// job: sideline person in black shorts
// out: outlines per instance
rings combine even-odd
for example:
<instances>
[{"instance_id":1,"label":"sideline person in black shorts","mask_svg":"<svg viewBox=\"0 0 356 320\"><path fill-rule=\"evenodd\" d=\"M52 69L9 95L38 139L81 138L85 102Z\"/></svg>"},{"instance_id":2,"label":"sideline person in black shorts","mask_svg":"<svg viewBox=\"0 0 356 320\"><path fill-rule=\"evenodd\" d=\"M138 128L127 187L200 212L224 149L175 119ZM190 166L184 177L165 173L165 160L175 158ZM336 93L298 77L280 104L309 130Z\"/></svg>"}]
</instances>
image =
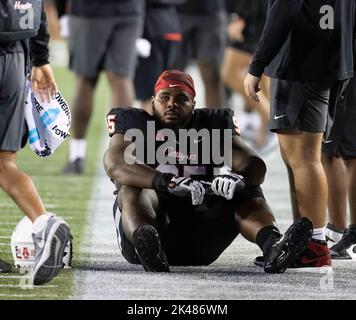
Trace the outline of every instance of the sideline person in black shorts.
<instances>
[{"instance_id":1,"label":"sideline person in black shorts","mask_svg":"<svg viewBox=\"0 0 356 320\"><path fill-rule=\"evenodd\" d=\"M327 239L333 243L331 250L331 258L348 260L356 258L356 250L353 250L356 244L356 139L356 79L354 76L350 81L337 106L333 125L329 136L323 140L322 153L322 159L328 181L329 193L328 205L329 221L327 228ZM346 214L347 208L347 197L350 210L350 223L348 227Z\"/></svg>"},{"instance_id":2,"label":"sideline person in black shorts","mask_svg":"<svg viewBox=\"0 0 356 320\"><path fill-rule=\"evenodd\" d=\"M86 152L86 134L92 113L94 92L101 70L106 72L111 91L111 105L118 107L132 107L135 97L133 80L136 64L136 40L142 35L144 8L145 0L131 0L123 1L111 0L105 1L93 0L89 1L83 0L71 1L71 14L69 22L70 33L69 44L69 59L70 69L76 74L76 94L71 108L72 114L72 136L69 148L69 161L63 170L63 174L83 174Z\"/></svg>"},{"instance_id":3,"label":"sideline person in black shorts","mask_svg":"<svg viewBox=\"0 0 356 320\"><path fill-rule=\"evenodd\" d=\"M45 207L31 178L16 166L17 153L24 145L28 137L27 128L25 124L25 115L26 77L29 70L33 91L38 93L42 100L50 101L57 91L57 86L49 62L49 53L48 48L49 36L46 17L42 4L41 17L34 17L41 21L37 34L22 41L15 38L17 31L13 31L14 40L6 42L0 42L0 188L11 197L19 208L33 223L33 229L32 234L36 249L35 259L29 282L36 285L43 284L49 281L58 274L62 267L62 260L64 248L69 240L70 234L69 228L61 218L47 216ZM11 266L0 260L0 272L11 272ZM31 61L26 61L29 56Z\"/></svg>"},{"instance_id":4,"label":"sideline person in black shorts","mask_svg":"<svg viewBox=\"0 0 356 320\"><path fill-rule=\"evenodd\" d=\"M114 205L114 215L117 229L118 241L122 254L129 263L142 264L146 271L159 272L169 272L169 265L207 265L215 261L240 232L247 239L258 244L265 256L264 271L271 273L281 273L297 258L309 241L313 229L309 219L301 219L289 228L283 238L275 224L275 220L271 211L264 198L260 185L263 181L266 169L264 162L250 149L244 144L240 137L237 119L230 109L195 109L195 92L193 79L186 73L174 70L169 70L162 73L156 83L152 100L152 115L143 110L135 109L113 109L107 116L108 127L111 138L110 146L104 157L104 166L108 175L116 183L118 195ZM184 140L189 136L189 149L184 147ZM222 153L226 159L217 160L215 156ZM228 156L231 152L231 162L229 165ZM134 145L135 153L129 152ZM153 153L153 158L147 153Z\"/></svg>"},{"instance_id":5,"label":"sideline person in black shorts","mask_svg":"<svg viewBox=\"0 0 356 320\"><path fill-rule=\"evenodd\" d=\"M296 263L297 267L311 267L315 268L332 265L325 237L325 221L328 189L326 176L321 161L321 144L326 129L330 99L330 92L335 82L343 82L353 76L353 38L355 23L355 1L330 0L326 6L323 0L270 0L265 27L245 81L245 91L247 96L258 102L259 81L263 73L271 77L271 114L272 128L278 135L282 157L288 169L294 216L308 217L314 224L313 237L301 260Z\"/></svg>"}]
</instances>

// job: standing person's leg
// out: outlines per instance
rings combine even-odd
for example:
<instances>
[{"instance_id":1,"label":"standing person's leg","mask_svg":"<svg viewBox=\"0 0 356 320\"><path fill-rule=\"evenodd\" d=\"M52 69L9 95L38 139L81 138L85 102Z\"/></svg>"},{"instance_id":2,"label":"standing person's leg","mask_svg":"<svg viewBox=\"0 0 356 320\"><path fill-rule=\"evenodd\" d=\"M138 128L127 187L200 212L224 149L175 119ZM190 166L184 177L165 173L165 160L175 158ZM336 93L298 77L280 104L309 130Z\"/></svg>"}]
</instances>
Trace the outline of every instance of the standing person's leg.
<instances>
[{"instance_id":1,"label":"standing person's leg","mask_svg":"<svg viewBox=\"0 0 356 320\"><path fill-rule=\"evenodd\" d=\"M220 71L226 40L227 17L225 12L221 11L214 13L200 16L196 14L195 23L197 29L194 40L197 53L197 60L199 69L201 73L205 88L205 95L206 107L211 108L219 108L223 106L225 102L225 97L223 84L220 75Z\"/></svg>"},{"instance_id":2,"label":"standing person's leg","mask_svg":"<svg viewBox=\"0 0 356 320\"><path fill-rule=\"evenodd\" d=\"M346 168L343 160L339 157L323 153L322 156L322 163L327 177L329 194L328 203L329 222L331 225L330 227L340 231L340 238L341 238L343 232L346 227L346 217L347 195L347 177ZM337 243L341 239L335 239Z\"/></svg>"},{"instance_id":3,"label":"standing person's leg","mask_svg":"<svg viewBox=\"0 0 356 320\"><path fill-rule=\"evenodd\" d=\"M253 100L246 100L244 90L244 80L252 57L251 53L230 47L225 49L223 63L221 70L221 75L222 79L229 88L238 93L244 98L246 104L260 115L261 123L260 132L255 146L260 147L264 144L270 119L269 108L269 101L266 95L266 89L269 90L269 86L266 86L267 78L263 77L264 90L261 91L258 94L260 102L256 102Z\"/></svg>"},{"instance_id":4,"label":"standing person's leg","mask_svg":"<svg viewBox=\"0 0 356 320\"><path fill-rule=\"evenodd\" d=\"M59 218L47 216L44 206L35 186L30 177L20 170L16 164L16 152L21 149L24 132L24 125L25 117L24 113L25 99L25 74L24 53L15 53L4 56L0 56L0 73L3 79L0 85L0 108L2 116L0 130L0 188L4 190L14 201L23 212L33 223L33 238L36 248L36 256L31 279L34 284L42 284L47 282L57 275L62 267L62 260L65 247L70 238L70 231L68 226Z\"/></svg>"},{"instance_id":5,"label":"standing person's leg","mask_svg":"<svg viewBox=\"0 0 356 320\"><path fill-rule=\"evenodd\" d=\"M70 33L69 44L70 69L76 74L76 90L74 99L71 106L72 118L72 135L69 147L69 162L63 170L63 174L82 174L84 171L84 162L86 155L86 136L92 113L93 107L93 98L96 85L102 66L103 60L107 50L108 43L114 23L111 18L105 20L104 24L102 19L71 16L69 22Z\"/></svg>"},{"instance_id":6,"label":"standing person's leg","mask_svg":"<svg viewBox=\"0 0 356 320\"><path fill-rule=\"evenodd\" d=\"M352 225L356 225L356 157L345 161L347 170L348 184L348 195L350 210L350 224Z\"/></svg>"},{"instance_id":7,"label":"standing person's leg","mask_svg":"<svg viewBox=\"0 0 356 320\"><path fill-rule=\"evenodd\" d=\"M346 167L348 192L348 196L350 211L350 223L348 227L344 232L340 241L338 242L330 248L331 254L332 259L350 260L351 259L356 260L356 196L355 198L356 190L356 158L351 158L345 161Z\"/></svg>"},{"instance_id":8,"label":"standing person's leg","mask_svg":"<svg viewBox=\"0 0 356 320\"><path fill-rule=\"evenodd\" d=\"M312 221L314 228L323 228L325 225L325 215L327 204L327 196L328 192L326 176L321 163L321 152L320 148L323 135L322 133L314 133L304 132L299 134L283 134L279 133L279 138L281 150L285 155L287 162L293 173L294 181L294 185L298 202L298 208L302 217L307 217Z\"/></svg>"},{"instance_id":9,"label":"standing person's leg","mask_svg":"<svg viewBox=\"0 0 356 320\"><path fill-rule=\"evenodd\" d=\"M133 81L137 60L136 49L136 40L141 36L143 25L143 18L138 15L136 16L127 16L117 17L108 45L103 63L103 67L107 72L112 95L112 107L132 107L135 99L135 93Z\"/></svg>"},{"instance_id":10,"label":"standing person's leg","mask_svg":"<svg viewBox=\"0 0 356 320\"><path fill-rule=\"evenodd\" d=\"M326 177L321 161L321 145L324 132L326 128L331 85L318 83L302 83L271 79L271 129L278 133L282 157L287 166L288 170L294 217L300 216L309 218L313 224L313 236L302 258L296 261L295 267L320 267L331 264L330 255L326 242L325 233L325 219L328 196L328 189ZM304 258L314 256L315 259Z\"/></svg>"}]
</instances>

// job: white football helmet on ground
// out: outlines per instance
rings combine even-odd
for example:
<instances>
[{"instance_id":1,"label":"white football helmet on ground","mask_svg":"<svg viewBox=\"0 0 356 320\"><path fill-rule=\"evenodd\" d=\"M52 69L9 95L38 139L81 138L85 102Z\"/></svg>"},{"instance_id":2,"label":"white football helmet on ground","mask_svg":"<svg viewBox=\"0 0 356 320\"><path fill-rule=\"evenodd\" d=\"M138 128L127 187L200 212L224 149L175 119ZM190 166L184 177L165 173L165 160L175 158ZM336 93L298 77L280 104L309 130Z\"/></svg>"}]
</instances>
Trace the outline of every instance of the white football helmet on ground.
<instances>
[{"instance_id":1,"label":"white football helmet on ground","mask_svg":"<svg viewBox=\"0 0 356 320\"><path fill-rule=\"evenodd\" d=\"M15 266L18 268L32 268L34 263L36 254L35 250L35 246L32 237L33 228L33 224L31 220L26 216L20 220L20 221L16 226L13 232L11 239L11 249L14 261ZM72 257L73 251L72 242L73 236L68 242L63 255L63 268L71 268L72 264ZM47 215L53 216L53 213L47 213Z\"/></svg>"}]
</instances>

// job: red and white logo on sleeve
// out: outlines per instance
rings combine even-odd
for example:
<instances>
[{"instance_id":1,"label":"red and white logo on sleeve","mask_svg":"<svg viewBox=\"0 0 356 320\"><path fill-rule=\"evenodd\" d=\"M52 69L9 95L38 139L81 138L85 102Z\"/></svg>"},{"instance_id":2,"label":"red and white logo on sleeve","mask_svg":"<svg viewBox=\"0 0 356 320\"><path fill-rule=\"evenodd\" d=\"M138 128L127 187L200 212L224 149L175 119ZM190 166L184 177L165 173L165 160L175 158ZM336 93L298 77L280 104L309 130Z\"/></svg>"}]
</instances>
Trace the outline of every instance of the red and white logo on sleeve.
<instances>
[{"instance_id":1,"label":"red and white logo on sleeve","mask_svg":"<svg viewBox=\"0 0 356 320\"><path fill-rule=\"evenodd\" d=\"M235 131L240 135L240 130L239 123L236 116L234 114L232 118L232 119Z\"/></svg>"}]
</instances>

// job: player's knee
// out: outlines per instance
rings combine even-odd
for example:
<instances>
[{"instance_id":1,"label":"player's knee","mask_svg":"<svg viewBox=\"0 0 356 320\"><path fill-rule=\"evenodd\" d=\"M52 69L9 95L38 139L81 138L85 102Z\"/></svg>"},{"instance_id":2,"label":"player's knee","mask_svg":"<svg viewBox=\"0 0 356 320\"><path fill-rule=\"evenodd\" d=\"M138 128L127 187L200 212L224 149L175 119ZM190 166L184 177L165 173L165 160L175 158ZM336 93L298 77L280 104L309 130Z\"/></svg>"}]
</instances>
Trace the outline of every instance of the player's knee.
<instances>
[{"instance_id":1,"label":"player's knee","mask_svg":"<svg viewBox=\"0 0 356 320\"><path fill-rule=\"evenodd\" d=\"M15 162L7 157L0 157L0 176L4 176L8 171L9 173L9 169L16 167L16 166Z\"/></svg>"}]
</instances>

